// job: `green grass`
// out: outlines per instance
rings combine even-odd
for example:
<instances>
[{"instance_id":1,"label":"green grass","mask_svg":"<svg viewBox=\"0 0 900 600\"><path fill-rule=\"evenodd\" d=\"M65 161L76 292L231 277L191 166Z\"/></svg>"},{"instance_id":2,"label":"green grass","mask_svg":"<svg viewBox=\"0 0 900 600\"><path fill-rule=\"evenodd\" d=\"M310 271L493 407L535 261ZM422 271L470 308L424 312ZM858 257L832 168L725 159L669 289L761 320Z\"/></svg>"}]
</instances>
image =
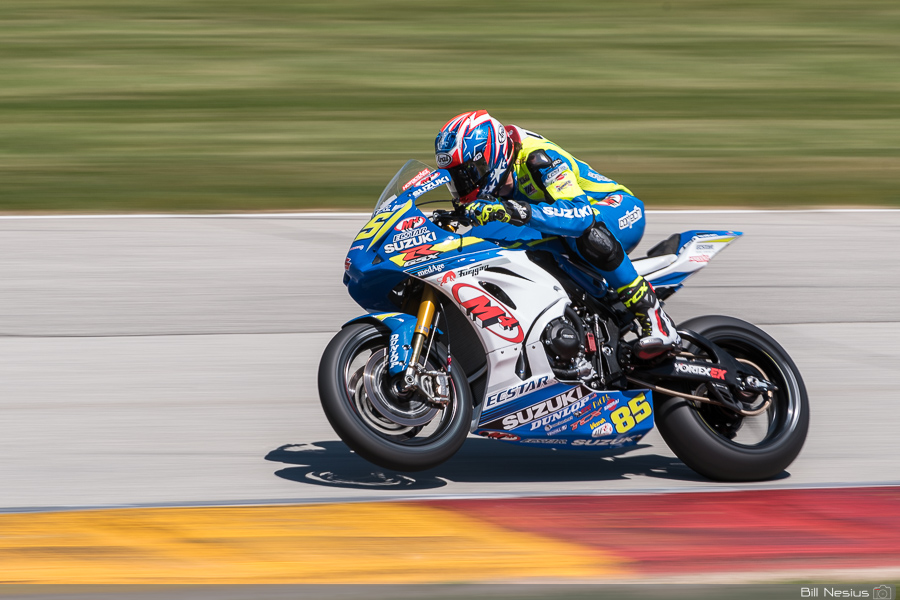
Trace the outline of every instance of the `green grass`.
<instances>
[{"instance_id":1,"label":"green grass","mask_svg":"<svg viewBox=\"0 0 900 600\"><path fill-rule=\"evenodd\" d=\"M651 206L900 205L900 4L896 0L664 1L459 2L255 0L4 0L0 5L0 211L59 210L71 211L236 210L370 207L392 173L409 157L433 163L432 143L439 126L458 112L484 107L502 121L538 131L632 189Z\"/></svg>"}]
</instances>

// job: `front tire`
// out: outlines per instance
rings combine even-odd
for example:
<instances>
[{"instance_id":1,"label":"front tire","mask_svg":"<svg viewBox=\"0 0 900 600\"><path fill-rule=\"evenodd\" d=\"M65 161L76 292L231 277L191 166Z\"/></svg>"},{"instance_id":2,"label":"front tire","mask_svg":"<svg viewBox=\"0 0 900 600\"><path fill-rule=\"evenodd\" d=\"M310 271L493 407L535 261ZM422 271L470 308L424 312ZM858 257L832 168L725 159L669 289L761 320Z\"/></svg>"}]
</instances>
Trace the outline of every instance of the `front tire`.
<instances>
[{"instance_id":1,"label":"front tire","mask_svg":"<svg viewBox=\"0 0 900 600\"><path fill-rule=\"evenodd\" d=\"M380 368L379 386L363 386L364 365L368 365L370 382L372 363L379 363L389 341L389 332L370 323L356 323L346 327L334 337L326 348L319 365L318 384L320 399L325 413L332 427L349 447L368 461L389 469L401 471L420 471L439 465L455 454L467 437L472 416L473 404L467 382L459 368L451 370L451 400L448 406L436 411L419 396L401 402L390 397L389 383L385 374L386 362ZM446 362L446 350L436 343L427 366L431 370L442 370ZM384 401L397 405L396 414L403 423L392 420L390 412L384 409ZM368 396L369 391L384 395L373 402Z\"/></svg>"},{"instance_id":2,"label":"front tire","mask_svg":"<svg viewBox=\"0 0 900 600\"><path fill-rule=\"evenodd\" d=\"M752 324L727 316L703 316L682 323L679 328L693 331L712 341L745 365L749 365L761 377L775 384L779 389L772 394L770 409L758 417L743 417L719 407L675 396L658 395L656 414L659 431L671 450L691 469L711 479L723 481L751 481L771 479L782 473L797 457L806 439L809 423L809 407L807 393L798 369L785 350L770 336ZM753 426L757 429L757 435L746 435ZM683 390L692 394L696 390Z\"/></svg>"}]
</instances>

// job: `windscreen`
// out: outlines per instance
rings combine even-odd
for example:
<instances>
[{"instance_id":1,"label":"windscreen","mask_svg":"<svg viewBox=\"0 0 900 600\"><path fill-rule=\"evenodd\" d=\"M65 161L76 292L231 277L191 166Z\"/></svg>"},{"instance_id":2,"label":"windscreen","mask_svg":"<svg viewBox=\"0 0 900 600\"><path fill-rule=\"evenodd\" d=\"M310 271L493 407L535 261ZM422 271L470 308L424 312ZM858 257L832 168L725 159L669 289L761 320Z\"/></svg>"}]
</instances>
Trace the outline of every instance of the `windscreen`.
<instances>
[{"instance_id":1,"label":"windscreen","mask_svg":"<svg viewBox=\"0 0 900 600\"><path fill-rule=\"evenodd\" d=\"M432 173L434 169L417 160L408 160L395 175L388 184L380 196L373 212L378 212L379 209L393 201L402 192L424 181Z\"/></svg>"}]
</instances>

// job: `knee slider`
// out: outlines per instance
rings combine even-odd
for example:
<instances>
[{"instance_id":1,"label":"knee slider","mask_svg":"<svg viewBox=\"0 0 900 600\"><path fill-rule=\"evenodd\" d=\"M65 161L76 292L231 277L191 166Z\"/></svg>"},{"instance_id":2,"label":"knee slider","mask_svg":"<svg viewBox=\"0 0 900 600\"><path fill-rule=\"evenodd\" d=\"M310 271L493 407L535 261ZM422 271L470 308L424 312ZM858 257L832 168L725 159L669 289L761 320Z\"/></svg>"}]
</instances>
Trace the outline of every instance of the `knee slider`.
<instances>
[{"instance_id":1,"label":"knee slider","mask_svg":"<svg viewBox=\"0 0 900 600\"><path fill-rule=\"evenodd\" d=\"M583 256L600 269L604 271L613 271L621 264L626 254L621 244L613 234L601 223L597 223L576 239L576 246Z\"/></svg>"}]
</instances>

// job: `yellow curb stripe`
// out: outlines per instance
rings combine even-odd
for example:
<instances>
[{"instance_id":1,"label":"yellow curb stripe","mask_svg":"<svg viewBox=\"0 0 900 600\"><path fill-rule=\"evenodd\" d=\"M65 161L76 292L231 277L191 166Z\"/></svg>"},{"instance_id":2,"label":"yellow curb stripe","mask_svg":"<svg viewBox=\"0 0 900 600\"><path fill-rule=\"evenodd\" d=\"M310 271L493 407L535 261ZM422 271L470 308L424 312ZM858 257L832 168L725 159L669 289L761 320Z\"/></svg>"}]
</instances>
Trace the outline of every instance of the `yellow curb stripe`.
<instances>
[{"instance_id":1,"label":"yellow curb stripe","mask_svg":"<svg viewBox=\"0 0 900 600\"><path fill-rule=\"evenodd\" d=\"M70 584L317 583L432 583L550 579L598 579L630 575L623 559L591 548L499 527L453 511L415 503L349 504L351 505L137 509L0 515L0 583Z\"/></svg>"}]
</instances>

